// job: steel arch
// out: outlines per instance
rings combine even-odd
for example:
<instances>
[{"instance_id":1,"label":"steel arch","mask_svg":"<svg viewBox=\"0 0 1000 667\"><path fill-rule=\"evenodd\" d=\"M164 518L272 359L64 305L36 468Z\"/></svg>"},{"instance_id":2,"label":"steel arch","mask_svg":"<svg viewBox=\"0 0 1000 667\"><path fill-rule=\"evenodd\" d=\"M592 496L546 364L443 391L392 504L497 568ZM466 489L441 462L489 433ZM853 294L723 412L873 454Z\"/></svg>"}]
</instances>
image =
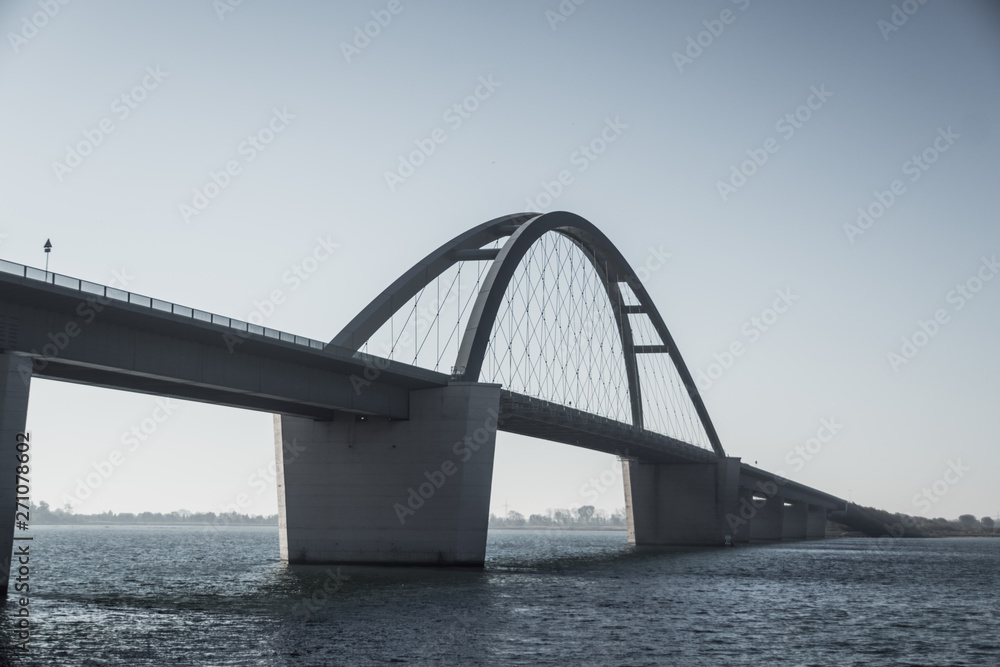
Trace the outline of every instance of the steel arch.
<instances>
[{"instance_id":1,"label":"steel arch","mask_svg":"<svg viewBox=\"0 0 1000 667\"><path fill-rule=\"evenodd\" d=\"M481 251L483 245L512 234L522 224L538 214L520 213L500 217L473 228L455 237L428 255L391 284L335 336L328 344L359 350L370 337L400 308L432 281L458 262L476 259L492 259L492 251Z\"/></svg>"},{"instance_id":2,"label":"steel arch","mask_svg":"<svg viewBox=\"0 0 1000 667\"><path fill-rule=\"evenodd\" d=\"M580 248L600 277L613 308L624 354L634 427L643 428L641 388L637 370L637 354L649 352L668 353L682 381L716 455L724 458L725 453L697 387L661 315L627 261L606 236L591 223L578 215L562 211L543 214L523 213L504 216L478 226L456 237L430 254L404 274L378 296L332 340L331 344L358 350L399 309L433 280L458 262L471 260L492 261L472 309L453 370L453 379L478 382L491 332L506 290L518 266L534 242L550 231L563 235ZM628 314L646 314L663 343L662 349L648 350L634 344ZM627 284L638 301L638 305L625 305L619 283ZM505 236L510 237L499 250L481 249L484 245Z\"/></svg>"}]
</instances>

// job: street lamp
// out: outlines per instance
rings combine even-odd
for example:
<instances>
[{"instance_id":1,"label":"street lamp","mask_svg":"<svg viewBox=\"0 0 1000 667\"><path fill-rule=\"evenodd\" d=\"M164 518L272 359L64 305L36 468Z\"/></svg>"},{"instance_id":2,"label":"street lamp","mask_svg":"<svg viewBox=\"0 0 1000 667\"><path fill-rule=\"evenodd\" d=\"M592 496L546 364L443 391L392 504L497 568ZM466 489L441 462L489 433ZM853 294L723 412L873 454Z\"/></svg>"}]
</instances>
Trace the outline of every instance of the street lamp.
<instances>
[{"instance_id":1,"label":"street lamp","mask_svg":"<svg viewBox=\"0 0 1000 667\"><path fill-rule=\"evenodd\" d=\"M49 254L53 247L50 240L48 238L43 247L45 253L46 261L45 265L46 279L48 278L48 272Z\"/></svg>"}]
</instances>

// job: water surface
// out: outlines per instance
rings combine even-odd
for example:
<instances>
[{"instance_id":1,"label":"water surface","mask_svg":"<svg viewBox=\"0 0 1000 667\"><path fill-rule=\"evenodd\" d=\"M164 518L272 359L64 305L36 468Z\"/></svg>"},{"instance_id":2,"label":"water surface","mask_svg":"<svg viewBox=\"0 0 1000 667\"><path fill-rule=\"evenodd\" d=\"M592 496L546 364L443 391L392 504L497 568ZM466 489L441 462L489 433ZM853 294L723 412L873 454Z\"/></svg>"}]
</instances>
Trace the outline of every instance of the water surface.
<instances>
[{"instance_id":1,"label":"water surface","mask_svg":"<svg viewBox=\"0 0 1000 667\"><path fill-rule=\"evenodd\" d=\"M27 656L10 650L13 601L1 621L11 665L259 665L292 666L409 664L431 665L1000 665L1000 539L871 540L841 539L710 549L636 550L628 546L623 532L491 531L485 569L289 566L279 563L276 527L229 528L219 531L188 527L96 526L32 526L31 639Z\"/></svg>"}]
</instances>

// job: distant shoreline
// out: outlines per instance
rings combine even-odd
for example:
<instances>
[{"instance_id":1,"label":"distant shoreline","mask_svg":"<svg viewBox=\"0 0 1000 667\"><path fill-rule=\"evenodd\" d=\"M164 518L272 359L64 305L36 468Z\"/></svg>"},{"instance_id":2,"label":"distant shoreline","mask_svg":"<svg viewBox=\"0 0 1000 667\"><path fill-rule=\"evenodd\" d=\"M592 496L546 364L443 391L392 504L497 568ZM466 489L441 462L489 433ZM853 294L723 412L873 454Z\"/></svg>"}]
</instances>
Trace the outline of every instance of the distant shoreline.
<instances>
[{"instance_id":1,"label":"distant shoreline","mask_svg":"<svg viewBox=\"0 0 1000 667\"><path fill-rule=\"evenodd\" d=\"M541 530L564 531L609 531L626 532L628 527L620 526L548 526L526 525L524 526L501 526L489 527L489 530Z\"/></svg>"},{"instance_id":2,"label":"distant shoreline","mask_svg":"<svg viewBox=\"0 0 1000 667\"><path fill-rule=\"evenodd\" d=\"M96 525L106 526L113 525L171 526L223 525L228 526L268 526L277 527L278 523L248 523L232 522L228 523L216 522L143 522L121 521L85 521L81 522L36 522L32 525L44 525L48 526L55 525L65 526ZM575 530L588 531L626 531L627 527L609 526L512 526L508 527L489 527L493 530L566 530L571 531Z\"/></svg>"},{"instance_id":3,"label":"distant shoreline","mask_svg":"<svg viewBox=\"0 0 1000 667\"><path fill-rule=\"evenodd\" d=\"M154 522L150 523L132 522L91 522L36 522L32 526L75 526L107 527L118 526L151 527L197 527L228 528L247 527L278 528L278 523L230 523L226 524L209 522ZM886 535L875 537L852 531L827 534L823 539L836 539L859 538L878 540L888 537L892 539L929 539L952 538L1000 538L1000 532L989 533L979 532L946 532L896 538ZM584 532L627 532L627 527L611 526L513 526L509 527L491 527L487 530L529 531Z\"/></svg>"},{"instance_id":4,"label":"distant shoreline","mask_svg":"<svg viewBox=\"0 0 1000 667\"><path fill-rule=\"evenodd\" d=\"M76 522L33 522L31 527L42 526L141 526L146 527L169 526L201 526L224 527L278 527L278 523L245 523L233 522L229 523L201 522L159 522L103 521L80 521Z\"/></svg>"},{"instance_id":5,"label":"distant shoreline","mask_svg":"<svg viewBox=\"0 0 1000 667\"><path fill-rule=\"evenodd\" d=\"M1000 533L973 532L967 531L961 532L957 531L955 532L942 532L930 534L916 535L908 535L897 537L891 536L887 534L880 536L871 536L858 532L853 532L833 534L827 534L824 539L862 538L879 540L885 538L896 539L929 539L952 538L972 538L976 537L995 538L1000 538Z\"/></svg>"}]
</instances>

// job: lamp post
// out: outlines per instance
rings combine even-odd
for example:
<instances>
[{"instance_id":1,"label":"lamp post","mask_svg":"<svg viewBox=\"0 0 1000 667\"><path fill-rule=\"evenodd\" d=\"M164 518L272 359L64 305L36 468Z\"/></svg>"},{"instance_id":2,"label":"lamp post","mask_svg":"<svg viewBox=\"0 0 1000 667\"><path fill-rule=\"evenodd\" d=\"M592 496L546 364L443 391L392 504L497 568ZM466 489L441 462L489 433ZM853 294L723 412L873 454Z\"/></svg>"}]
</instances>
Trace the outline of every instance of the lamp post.
<instances>
[{"instance_id":1,"label":"lamp post","mask_svg":"<svg viewBox=\"0 0 1000 667\"><path fill-rule=\"evenodd\" d=\"M48 278L48 273L49 255L53 247L50 240L48 238L43 247L44 249L46 261L45 266L46 278L46 282Z\"/></svg>"}]
</instances>

